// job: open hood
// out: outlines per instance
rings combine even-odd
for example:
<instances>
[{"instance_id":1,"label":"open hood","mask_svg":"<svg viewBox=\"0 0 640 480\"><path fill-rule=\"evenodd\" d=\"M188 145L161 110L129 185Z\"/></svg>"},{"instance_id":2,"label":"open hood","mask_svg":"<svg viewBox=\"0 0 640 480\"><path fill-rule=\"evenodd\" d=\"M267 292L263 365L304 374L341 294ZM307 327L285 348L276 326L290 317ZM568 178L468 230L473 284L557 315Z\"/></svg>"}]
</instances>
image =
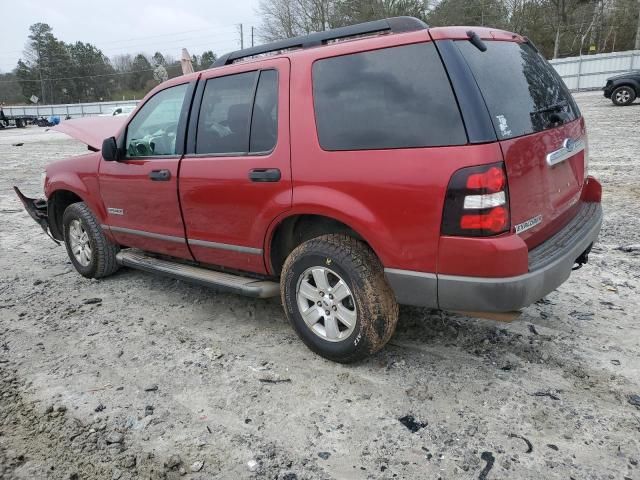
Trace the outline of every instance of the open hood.
<instances>
[{"instance_id":1,"label":"open hood","mask_svg":"<svg viewBox=\"0 0 640 480\"><path fill-rule=\"evenodd\" d=\"M97 116L95 117L86 117L64 121L51 129L53 130L64 133L86 144L93 149L97 150L101 150L104 139L116 135L124 124L128 117L124 116L115 116L101 117Z\"/></svg>"}]
</instances>

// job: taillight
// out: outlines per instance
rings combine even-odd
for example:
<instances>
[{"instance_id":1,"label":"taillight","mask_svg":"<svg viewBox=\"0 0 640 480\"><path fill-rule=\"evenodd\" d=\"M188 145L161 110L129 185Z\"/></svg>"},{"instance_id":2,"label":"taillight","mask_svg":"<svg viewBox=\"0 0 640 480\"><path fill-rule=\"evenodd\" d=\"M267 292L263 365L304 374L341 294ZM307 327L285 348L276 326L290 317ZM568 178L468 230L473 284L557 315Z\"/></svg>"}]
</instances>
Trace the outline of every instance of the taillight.
<instances>
[{"instance_id":1,"label":"taillight","mask_svg":"<svg viewBox=\"0 0 640 480\"><path fill-rule=\"evenodd\" d=\"M458 236L489 236L496 235L509 231L510 227L510 215L509 211L507 179L504 162L494 164L464 168L454 173L448 186L445 201L442 224L442 234Z\"/></svg>"}]
</instances>

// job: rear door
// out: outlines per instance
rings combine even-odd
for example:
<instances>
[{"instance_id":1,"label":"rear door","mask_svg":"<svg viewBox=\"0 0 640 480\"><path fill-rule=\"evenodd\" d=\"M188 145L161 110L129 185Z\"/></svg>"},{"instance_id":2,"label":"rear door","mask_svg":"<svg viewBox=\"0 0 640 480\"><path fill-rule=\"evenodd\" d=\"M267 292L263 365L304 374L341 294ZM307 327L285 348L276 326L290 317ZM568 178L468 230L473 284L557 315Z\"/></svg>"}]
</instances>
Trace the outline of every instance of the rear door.
<instances>
[{"instance_id":1,"label":"rear door","mask_svg":"<svg viewBox=\"0 0 640 480\"><path fill-rule=\"evenodd\" d=\"M194 108L189 127L187 154L181 162L179 191L188 242L196 260L235 269L264 272L263 244L268 226L278 215L290 208L292 195L289 138L289 59L272 59L255 64L247 63L203 73L194 101Z\"/></svg>"},{"instance_id":2,"label":"rear door","mask_svg":"<svg viewBox=\"0 0 640 480\"><path fill-rule=\"evenodd\" d=\"M113 235L120 244L145 250L188 259L192 258L185 240L183 224L178 200L177 187L179 163L183 151L186 116L193 91L193 84L183 83L160 91L147 100L128 124L125 135L126 157L119 161L109 161L101 160L99 174L100 193L108 213L108 225Z\"/></svg>"},{"instance_id":3,"label":"rear door","mask_svg":"<svg viewBox=\"0 0 640 480\"><path fill-rule=\"evenodd\" d=\"M512 225L531 248L543 241L567 223L577 208L585 175L586 136L583 119L570 93L551 65L530 44L507 41L485 41L487 49L484 53L467 40L459 40L456 44L472 71L484 98L503 152L508 176Z\"/></svg>"}]
</instances>

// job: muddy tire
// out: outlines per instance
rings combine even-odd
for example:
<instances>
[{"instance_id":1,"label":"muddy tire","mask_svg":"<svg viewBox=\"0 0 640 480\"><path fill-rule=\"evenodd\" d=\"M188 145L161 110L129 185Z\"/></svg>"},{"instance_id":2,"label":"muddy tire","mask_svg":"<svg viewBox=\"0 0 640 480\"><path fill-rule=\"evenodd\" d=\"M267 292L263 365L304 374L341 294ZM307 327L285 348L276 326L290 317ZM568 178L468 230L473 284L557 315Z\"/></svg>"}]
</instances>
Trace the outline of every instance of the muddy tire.
<instances>
[{"instance_id":1,"label":"muddy tire","mask_svg":"<svg viewBox=\"0 0 640 480\"><path fill-rule=\"evenodd\" d=\"M116 261L116 257L119 247L110 242L104 234L96 218L83 201L69 205L65 210L63 216L63 228L65 245L70 259L77 271L82 275L88 278L100 278L110 275L118 270L119 266Z\"/></svg>"},{"instance_id":2,"label":"muddy tire","mask_svg":"<svg viewBox=\"0 0 640 480\"><path fill-rule=\"evenodd\" d=\"M636 97L636 92L634 88L630 86L625 85L617 88L612 92L611 97L612 102L617 106L626 106L631 104L635 101Z\"/></svg>"},{"instance_id":3,"label":"muddy tire","mask_svg":"<svg viewBox=\"0 0 640 480\"><path fill-rule=\"evenodd\" d=\"M380 350L389 341L395 330L398 319L398 306L393 293L385 277L382 264L371 249L361 241L345 235L332 234L318 237L305 242L296 248L285 261L281 278L281 296L286 315L303 342L314 352L330 360L342 363L358 361Z\"/></svg>"}]
</instances>

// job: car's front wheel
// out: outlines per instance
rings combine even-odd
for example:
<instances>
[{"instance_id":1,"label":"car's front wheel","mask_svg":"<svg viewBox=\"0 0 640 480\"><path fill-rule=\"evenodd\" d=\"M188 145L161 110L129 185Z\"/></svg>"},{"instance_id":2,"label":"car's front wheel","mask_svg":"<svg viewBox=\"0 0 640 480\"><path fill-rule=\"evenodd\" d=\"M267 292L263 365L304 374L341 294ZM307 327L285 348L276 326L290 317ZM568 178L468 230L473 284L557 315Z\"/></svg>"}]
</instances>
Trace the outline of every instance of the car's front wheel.
<instances>
[{"instance_id":1,"label":"car's front wheel","mask_svg":"<svg viewBox=\"0 0 640 480\"><path fill-rule=\"evenodd\" d=\"M613 91L611 97L613 103L618 106L625 106L629 105L635 101L636 97L636 93L633 87L627 86L620 86Z\"/></svg>"},{"instance_id":2,"label":"car's front wheel","mask_svg":"<svg viewBox=\"0 0 640 480\"><path fill-rule=\"evenodd\" d=\"M311 350L330 360L345 363L359 360L379 350L389 341L395 330L398 319L398 307L393 293L385 277L382 265L372 250L365 243L345 235L331 234L315 238L301 244L288 257L283 268L281 279L281 295L286 315L300 337Z\"/></svg>"},{"instance_id":3,"label":"car's front wheel","mask_svg":"<svg viewBox=\"0 0 640 480\"><path fill-rule=\"evenodd\" d=\"M79 202L69 205L65 210L63 216L64 242L70 259L77 271L82 275L88 278L99 278L107 276L115 272L119 267L116 261L116 257L119 247L110 242L104 234L96 218L84 202Z\"/></svg>"}]
</instances>

